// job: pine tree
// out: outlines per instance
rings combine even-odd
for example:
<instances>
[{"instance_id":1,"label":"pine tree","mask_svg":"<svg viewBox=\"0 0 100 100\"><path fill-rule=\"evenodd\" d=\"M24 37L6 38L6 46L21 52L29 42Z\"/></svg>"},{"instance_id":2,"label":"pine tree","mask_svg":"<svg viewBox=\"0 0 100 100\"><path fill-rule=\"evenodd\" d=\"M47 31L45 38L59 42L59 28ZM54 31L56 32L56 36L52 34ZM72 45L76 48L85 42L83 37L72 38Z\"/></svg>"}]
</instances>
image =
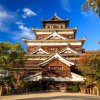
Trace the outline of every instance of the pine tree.
<instances>
[{"instance_id":1,"label":"pine tree","mask_svg":"<svg viewBox=\"0 0 100 100\"><path fill-rule=\"evenodd\" d=\"M100 0L86 0L86 1L83 5L82 7L83 11L89 10L89 9L93 11L94 12L96 12L99 16L100 18Z\"/></svg>"}]
</instances>

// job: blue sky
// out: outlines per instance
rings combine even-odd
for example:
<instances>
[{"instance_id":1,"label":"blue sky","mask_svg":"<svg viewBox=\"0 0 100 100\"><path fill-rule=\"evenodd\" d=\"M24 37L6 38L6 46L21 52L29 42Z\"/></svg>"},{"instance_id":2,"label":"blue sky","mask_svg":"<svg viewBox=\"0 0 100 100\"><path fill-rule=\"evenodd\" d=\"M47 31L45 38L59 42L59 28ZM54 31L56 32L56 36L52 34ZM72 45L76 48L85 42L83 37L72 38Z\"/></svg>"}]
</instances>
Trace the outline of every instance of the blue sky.
<instances>
[{"instance_id":1,"label":"blue sky","mask_svg":"<svg viewBox=\"0 0 100 100\"><path fill-rule=\"evenodd\" d=\"M27 38L32 39L30 38L34 39L34 34L31 29L32 27L37 28L41 28L41 19L47 19L51 18L54 14L56 12L58 16L62 18L63 19L70 19L70 23L69 26L70 28L77 27L78 27L78 29L76 37L77 39L80 38L87 37L87 39L83 47L84 48L87 50L96 50L100 49L100 44L99 46L98 41L100 41L100 19L97 14L90 12L92 11L87 11L83 13L81 7L85 0L0 0L0 42L6 41L7 42L15 43L20 42L24 48L25 50L26 48L26 46L22 40L22 36L23 37Z\"/></svg>"}]
</instances>

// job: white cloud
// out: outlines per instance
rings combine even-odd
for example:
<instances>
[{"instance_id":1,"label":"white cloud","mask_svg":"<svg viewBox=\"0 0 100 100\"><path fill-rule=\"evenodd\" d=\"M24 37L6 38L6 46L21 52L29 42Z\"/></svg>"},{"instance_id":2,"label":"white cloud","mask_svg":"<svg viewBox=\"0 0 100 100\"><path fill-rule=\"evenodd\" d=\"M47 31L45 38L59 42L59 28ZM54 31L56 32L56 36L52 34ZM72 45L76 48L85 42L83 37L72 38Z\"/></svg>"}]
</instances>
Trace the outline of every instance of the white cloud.
<instances>
[{"instance_id":1,"label":"white cloud","mask_svg":"<svg viewBox=\"0 0 100 100\"><path fill-rule=\"evenodd\" d=\"M0 31L3 32L8 30L8 29L4 23L3 24L1 20L0 22Z\"/></svg>"},{"instance_id":2,"label":"white cloud","mask_svg":"<svg viewBox=\"0 0 100 100\"><path fill-rule=\"evenodd\" d=\"M18 25L20 25L25 24L23 22L19 21L15 23Z\"/></svg>"},{"instance_id":3,"label":"white cloud","mask_svg":"<svg viewBox=\"0 0 100 100\"><path fill-rule=\"evenodd\" d=\"M71 9L70 5L69 0L60 0L62 8L66 11L69 12L71 12Z\"/></svg>"},{"instance_id":4,"label":"white cloud","mask_svg":"<svg viewBox=\"0 0 100 100\"><path fill-rule=\"evenodd\" d=\"M0 11L0 18L4 19L7 18L14 17L5 11Z\"/></svg>"},{"instance_id":5,"label":"white cloud","mask_svg":"<svg viewBox=\"0 0 100 100\"><path fill-rule=\"evenodd\" d=\"M1 5L0 6L0 31L3 32L8 30L8 23L12 20L14 19L14 17L12 13L8 11ZM8 21L9 19L9 22Z\"/></svg>"},{"instance_id":6,"label":"white cloud","mask_svg":"<svg viewBox=\"0 0 100 100\"><path fill-rule=\"evenodd\" d=\"M34 16L38 16L37 15L35 12L28 8L24 8L23 10L23 14L22 17L25 18Z\"/></svg>"},{"instance_id":7,"label":"white cloud","mask_svg":"<svg viewBox=\"0 0 100 100\"><path fill-rule=\"evenodd\" d=\"M22 37L32 39L34 38L34 34L31 28L26 27L22 22L16 22L17 26L18 24L19 32L15 32L18 33L18 35L15 36L15 39L24 38ZM19 34L19 33L20 33L21 34Z\"/></svg>"},{"instance_id":8,"label":"white cloud","mask_svg":"<svg viewBox=\"0 0 100 100\"><path fill-rule=\"evenodd\" d=\"M23 37L33 39L35 37L33 31L32 33L32 29L28 27L26 27L22 21L16 21L19 20L17 16L17 13L15 13L11 12L6 9L1 5L0 6L0 32L3 32L11 34L13 37L10 38L15 39L17 40L22 38ZM29 9L28 11L30 12L27 12L27 10L25 10L26 12L26 15L24 16L29 17L34 15ZM16 24L17 25L16 29L13 30L11 26L9 25L15 25Z\"/></svg>"}]
</instances>

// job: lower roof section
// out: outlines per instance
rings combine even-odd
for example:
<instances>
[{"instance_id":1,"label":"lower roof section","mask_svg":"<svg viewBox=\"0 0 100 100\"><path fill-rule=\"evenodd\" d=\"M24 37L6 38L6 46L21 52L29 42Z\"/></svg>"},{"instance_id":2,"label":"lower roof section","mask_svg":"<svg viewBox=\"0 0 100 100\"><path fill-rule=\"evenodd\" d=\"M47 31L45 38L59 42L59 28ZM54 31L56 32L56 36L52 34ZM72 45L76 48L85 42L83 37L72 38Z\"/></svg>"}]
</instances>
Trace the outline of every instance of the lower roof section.
<instances>
[{"instance_id":1,"label":"lower roof section","mask_svg":"<svg viewBox=\"0 0 100 100\"><path fill-rule=\"evenodd\" d=\"M42 77L42 72L38 72L40 73L37 73L33 75L27 76L29 77L24 78L24 80L31 81L49 81L62 82L84 82L85 80L86 79L82 76L75 73L71 72L71 77Z\"/></svg>"},{"instance_id":2,"label":"lower roof section","mask_svg":"<svg viewBox=\"0 0 100 100\"><path fill-rule=\"evenodd\" d=\"M32 66L34 65L29 66L28 64L28 67L24 67L16 68L12 68L15 70L33 70L33 71L37 70L41 70L41 68L39 66L35 67Z\"/></svg>"},{"instance_id":3,"label":"lower roof section","mask_svg":"<svg viewBox=\"0 0 100 100\"><path fill-rule=\"evenodd\" d=\"M52 46L56 45L60 46L65 45L69 45L67 44L74 45L83 45L86 39L87 38L77 39L73 39L59 40L32 40L24 39L25 38L21 39L28 45L26 46L43 46L44 44L44 46L48 45L49 46L54 45Z\"/></svg>"}]
</instances>

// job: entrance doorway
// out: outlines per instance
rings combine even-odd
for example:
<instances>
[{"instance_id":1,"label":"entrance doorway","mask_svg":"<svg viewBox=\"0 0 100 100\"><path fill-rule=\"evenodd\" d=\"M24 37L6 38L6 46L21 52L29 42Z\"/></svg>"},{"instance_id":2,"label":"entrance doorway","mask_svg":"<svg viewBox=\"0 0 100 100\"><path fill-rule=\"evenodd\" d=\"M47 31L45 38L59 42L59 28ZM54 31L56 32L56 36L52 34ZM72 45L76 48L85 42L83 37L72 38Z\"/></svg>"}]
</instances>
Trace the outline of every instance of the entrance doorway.
<instances>
[{"instance_id":1,"label":"entrance doorway","mask_svg":"<svg viewBox=\"0 0 100 100\"><path fill-rule=\"evenodd\" d=\"M49 81L41 81L41 83L43 91L47 90L50 91L55 91L56 90L56 86L55 82L51 81L47 82Z\"/></svg>"}]
</instances>

